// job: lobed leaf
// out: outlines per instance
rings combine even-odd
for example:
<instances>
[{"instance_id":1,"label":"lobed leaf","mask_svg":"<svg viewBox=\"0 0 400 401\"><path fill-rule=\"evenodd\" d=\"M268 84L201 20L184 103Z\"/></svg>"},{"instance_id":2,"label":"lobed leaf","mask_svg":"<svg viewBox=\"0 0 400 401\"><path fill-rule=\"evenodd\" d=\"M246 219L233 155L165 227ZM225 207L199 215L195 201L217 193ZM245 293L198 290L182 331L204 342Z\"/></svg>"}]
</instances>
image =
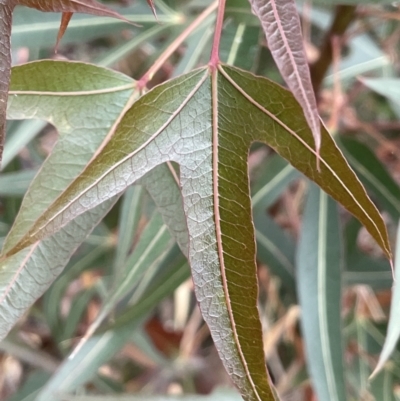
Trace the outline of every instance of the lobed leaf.
<instances>
[{"instance_id":1,"label":"lobed leaf","mask_svg":"<svg viewBox=\"0 0 400 401\"><path fill-rule=\"evenodd\" d=\"M254 14L259 18L265 33L269 49L286 83L303 109L305 116L313 135L317 152L318 153L321 146L321 136L319 115L303 43L300 22L295 0L249 0L251 4Z\"/></svg>"},{"instance_id":2,"label":"lobed leaf","mask_svg":"<svg viewBox=\"0 0 400 401\"><path fill-rule=\"evenodd\" d=\"M103 140L108 134L135 92L135 82L122 74L81 63L72 63L44 61L13 68L11 90L16 90L18 94L9 101L8 116L15 119L36 118L49 121L56 125L60 134L57 144L32 183L22 203L19 214L4 244L7 247L24 235L32 220L42 213L74 178L79 175ZM101 220L118 197L117 197L72 221L61 231L10 258L6 258L0 262L2 273L0 277L0 337L4 337L8 331L25 311L49 286L61 272L75 250Z\"/></svg>"},{"instance_id":3,"label":"lobed leaf","mask_svg":"<svg viewBox=\"0 0 400 401\"><path fill-rule=\"evenodd\" d=\"M112 137L80 175L34 223L26 233L7 247L8 255L12 254L45 236L53 234L74 218L122 191L161 163L171 160L180 164L180 183L189 235L189 256L197 299L226 369L246 400L273 400L265 369L257 304L254 228L252 224L247 169L247 157L250 144L255 141L264 141L340 202L364 224L390 258L390 249L384 224L379 214L326 130L322 129L321 171L316 170L316 153L313 148L313 138L299 105L288 91L269 81L231 67L221 66L212 72L207 68L194 71L155 88L139 99L123 117Z\"/></svg>"}]
</instances>

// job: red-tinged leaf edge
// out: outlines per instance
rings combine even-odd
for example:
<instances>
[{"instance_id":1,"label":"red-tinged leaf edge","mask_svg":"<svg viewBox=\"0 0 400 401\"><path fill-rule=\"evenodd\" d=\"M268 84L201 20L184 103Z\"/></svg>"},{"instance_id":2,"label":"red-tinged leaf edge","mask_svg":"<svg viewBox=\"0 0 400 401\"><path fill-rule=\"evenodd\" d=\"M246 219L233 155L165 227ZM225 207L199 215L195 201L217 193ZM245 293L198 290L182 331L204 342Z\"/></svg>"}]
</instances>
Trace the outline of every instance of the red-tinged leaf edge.
<instances>
[{"instance_id":1,"label":"red-tinged leaf edge","mask_svg":"<svg viewBox=\"0 0 400 401\"><path fill-rule=\"evenodd\" d=\"M16 0L17 4L33 8L45 12L62 12L63 14L72 13L82 13L100 16L110 17L119 19L132 25L138 26L138 25L130 21L117 12L107 7L95 0L45 0L47 1L39 0Z\"/></svg>"},{"instance_id":2,"label":"red-tinged leaf edge","mask_svg":"<svg viewBox=\"0 0 400 401\"><path fill-rule=\"evenodd\" d=\"M319 170L321 139L320 120L315 96L303 43L300 21L296 6L295 0L249 0L251 4L253 12L259 19L264 30L269 48L282 76L298 102L301 106L308 124L311 130L315 142L317 169Z\"/></svg>"},{"instance_id":3,"label":"red-tinged leaf edge","mask_svg":"<svg viewBox=\"0 0 400 401\"><path fill-rule=\"evenodd\" d=\"M57 53L58 48L60 41L62 38L65 32L72 17L73 13L71 12L66 12L62 14L61 22L57 38L55 49L55 53Z\"/></svg>"},{"instance_id":4,"label":"red-tinged leaf edge","mask_svg":"<svg viewBox=\"0 0 400 401\"><path fill-rule=\"evenodd\" d=\"M157 19L155 20L159 20L157 18L157 16L155 7L154 2L153 0L147 0L147 2L151 9L155 18Z\"/></svg>"},{"instance_id":5,"label":"red-tinged leaf edge","mask_svg":"<svg viewBox=\"0 0 400 401\"><path fill-rule=\"evenodd\" d=\"M0 0L0 166L1 164L5 137L6 117L6 113L9 85L10 81L11 61L10 43L12 19L12 12L15 5L13 1L7 0Z\"/></svg>"}]
</instances>

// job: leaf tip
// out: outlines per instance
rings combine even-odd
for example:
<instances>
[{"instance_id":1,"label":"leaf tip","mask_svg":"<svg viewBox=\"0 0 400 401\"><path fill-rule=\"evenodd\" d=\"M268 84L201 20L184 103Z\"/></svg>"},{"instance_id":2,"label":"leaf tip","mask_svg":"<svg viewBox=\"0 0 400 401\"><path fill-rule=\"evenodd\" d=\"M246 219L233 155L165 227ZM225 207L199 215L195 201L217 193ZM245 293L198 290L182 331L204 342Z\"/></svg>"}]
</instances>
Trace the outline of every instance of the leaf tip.
<instances>
[{"instance_id":1,"label":"leaf tip","mask_svg":"<svg viewBox=\"0 0 400 401\"><path fill-rule=\"evenodd\" d=\"M154 0L147 0L147 2L150 7L155 18L157 22L159 22L156 11L154 4Z\"/></svg>"}]
</instances>

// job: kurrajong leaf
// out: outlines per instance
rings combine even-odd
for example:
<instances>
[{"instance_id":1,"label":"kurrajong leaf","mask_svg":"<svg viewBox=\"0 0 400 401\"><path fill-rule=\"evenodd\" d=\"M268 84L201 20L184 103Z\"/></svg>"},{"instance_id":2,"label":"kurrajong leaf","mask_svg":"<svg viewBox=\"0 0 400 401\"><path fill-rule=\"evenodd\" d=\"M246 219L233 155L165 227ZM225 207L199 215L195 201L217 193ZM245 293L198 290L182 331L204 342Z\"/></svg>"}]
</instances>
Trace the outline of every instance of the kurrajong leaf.
<instances>
[{"instance_id":1,"label":"kurrajong leaf","mask_svg":"<svg viewBox=\"0 0 400 401\"><path fill-rule=\"evenodd\" d=\"M14 238L6 244L5 253L11 255L44 237L55 233L73 219L105 201L139 179L159 164L172 160L180 164L180 184L189 235L189 257L197 299L226 369L246 400L274 400L265 370L260 324L257 307L257 290L254 231L248 185L247 158L250 145L255 141L265 142L342 204L363 223L387 255L391 256L385 225L375 207L326 130L322 129L321 166L320 173L316 168L316 153L313 147L313 137L299 105L290 93L275 83L234 68L220 65L214 69L207 67L192 72L154 88L138 100L123 117L111 139L80 175L32 225L26 234ZM11 88L10 103L24 94L22 88Z\"/></svg>"},{"instance_id":2,"label":"kurrajong leaf","mask_svg":"<svg viewBox=\"0 0 400 401\"><path fill-rule=\"evenodd\" d=\"M1 165L5 133L7 98L9 85L11 62L10 44L12 17L13 8L17 5L21 5L37 9L41 11L58 12L62 12L62 18L58 37L54 39L57 46L66 29L70 19L75 12L84 13L101 16L107 16L117 18L129 22L128 20L118 13L108 8L95 0L0 0L0 163Z\"/></svg>"},{"instance_id":3,"label":"kurrajong leaf","mask_svg":"<svg viewBox=\"0 0 400 401\"><path fill-rule=\"evenodd\" d=\"M269 49L285 81L297 100L303 108L304 114L313 134L316 149L318 154L321 144L321 136L319 115L303 43L299 16L297 10L295 0L249 0L251 4L254 14L259 18L265 33Z\"/></svg>"}]
</instances>

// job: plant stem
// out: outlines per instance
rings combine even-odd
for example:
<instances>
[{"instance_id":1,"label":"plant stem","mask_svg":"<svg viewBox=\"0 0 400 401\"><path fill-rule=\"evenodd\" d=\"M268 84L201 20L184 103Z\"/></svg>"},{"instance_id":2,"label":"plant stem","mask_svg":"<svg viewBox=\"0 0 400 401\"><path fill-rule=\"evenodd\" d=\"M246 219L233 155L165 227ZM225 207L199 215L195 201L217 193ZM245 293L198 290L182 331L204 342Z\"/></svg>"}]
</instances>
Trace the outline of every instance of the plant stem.
<instances>
[{"instance_id":1,"label":"plant stem","mask_svg":"<svg viewBox=\"0 0 400 401\"><path fill-rule=\"evenodd\" d=\"M332 62L333 55L332 44L332 37L338 36L339 37L343 36L348 27L354 19L356 6L342 5L336 7L334 19L330 28L326 34L320 51L320 55L316 62L310 68L312 82L315 93L318 97L318 93L324 78L327 71Z\"/></svg>"},{"instance_id":2,"label":"plant stem","mask_svg":"<svg viewBox=\"0 0 400 401\"><path fill-rule=\"evenodd\" d=\"M162 66L166 61L176 50L187 38L191 33L199 27L204 20L216 10L218 6L218 2L217 0L212 3L176 38L160 56L149 69L142 77L137 83L137 88L141 90L146 87L149 81L151 81L155 74Z\"/></svg>"},{"instance_id":3,"label":"plant stem","mask_svg":"<svg viewBox=\"0 0 400 401\"><path fill-rule=\"evenodd\" d=\"M225 7L226 0L219 0L219 4L218 9L216 25L215 29L213 45L210 59L210 63L209 63L211 67L216 68L220 60L219 57L219 53L220 41L222 32Z\"/></svg>"}]
</instances>

